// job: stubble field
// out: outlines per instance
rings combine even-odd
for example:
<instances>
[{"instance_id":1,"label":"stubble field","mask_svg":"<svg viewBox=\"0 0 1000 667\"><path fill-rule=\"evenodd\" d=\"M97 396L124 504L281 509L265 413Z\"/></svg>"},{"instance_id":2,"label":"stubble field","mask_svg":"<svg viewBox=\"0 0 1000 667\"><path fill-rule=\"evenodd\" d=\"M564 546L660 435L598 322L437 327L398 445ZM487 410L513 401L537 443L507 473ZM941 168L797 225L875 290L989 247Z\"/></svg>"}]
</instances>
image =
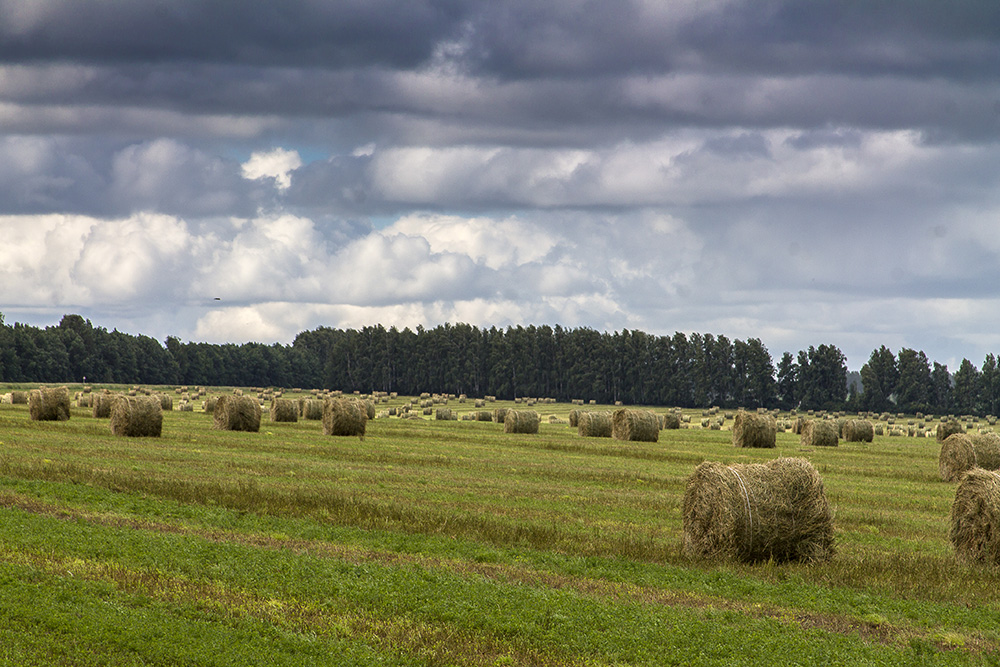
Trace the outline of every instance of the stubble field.
<instances>
[{"instance_id":1,"label":"stubble field","mask_svg":"<svg viewBox=\"0 0 1000 667\"><path fill-rule=\"evenodd\" d=\"M877 435L873 442L806 449L792 432L778 433L776 449L734 449L730 430L662 430L656 444L581 437L565 421L572 404L534 405L543 418L538 435L505 434L498 423L379 418L369 422L365 438L323 436L320 422L272 423L264 413L259 434L216 431L205 412L165 411L161 438L115 438L105 421L76 406L67 422L32 422L25 404L0 407L0 661L20 665L876 665L1000 664L1000 570L959 563L947 538L955 486L938 477L939 444L932 438ZM836 555L822 564L704 562L683 555L681 505L686 480L701 461L760 462L781 456L805 457L819 471L835 513ZM450 403L461 414L474 407Z\"/></svg>"}]
</instances>

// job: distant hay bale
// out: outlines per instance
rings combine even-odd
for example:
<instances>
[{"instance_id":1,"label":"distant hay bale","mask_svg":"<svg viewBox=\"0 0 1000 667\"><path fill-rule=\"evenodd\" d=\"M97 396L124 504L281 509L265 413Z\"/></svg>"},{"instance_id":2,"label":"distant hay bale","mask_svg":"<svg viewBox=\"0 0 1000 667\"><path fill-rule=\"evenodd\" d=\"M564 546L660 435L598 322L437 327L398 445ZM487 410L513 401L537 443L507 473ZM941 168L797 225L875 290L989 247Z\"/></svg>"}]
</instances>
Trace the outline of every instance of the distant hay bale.
<instances>
[{"instance_id":1,"label":"distant hay bale","mask_svg":"<svg viewBox=\"0 0 1000 667\"><path fill-rule=\"evenodd\" d=\"M218 400L218 397L207 397L203 402L203 411L209 414L213 414Z\"/></svg>"},{"instance_id":2,"label":"distant hay bale","mask_svg":"<svg viewBox=\"0 0 1000 667\"><path fill-rule=\"evenodd\" d=\"M30 391L28 396L29 414L31 420L40 421L65 421L70 419L70 411L71 403L69 390L65 387L45 388Z\"/></svg>"},{"instance_id":3,"label":"distant hay bale","mask_svg":"<svg viewBox=\"0 0 1000 667\"><path fill-rule=\"evenodd\" d=\"M871 421L864 419L850 419L845 422L842 431L842 437L847 442L872 442L875 434L874 426Z\"/></svg>"},{"instance_id":4,"label":"distant hay bale","mask_svg":"<svg viewBox=\"0 0 1000 667\"><path fill-rule=\"evenodd\" d=\"M578 421L578 434L583 437L612 437L613 424L612 423L612 413L608 411L598 411L594 412L581 412Z\"/></svg>"},{"instance_id":5,"label":"distant hay bale","mask_svg":"<svg viewBox=\"0 0 1000 667\"><path fill-rule=\"evenodd\" d=\"M732 429L732 440L735 447L762 448L775 448L777 427L775 419L768 414L753 413L740 410L736 413Z\"/></svg>"},{"instance_id":6,"label":"distant hay bale","mask_svg":"<svg viewBox=\"0 0 1000 667\"><path fill-rule=\"evenodd\" d=\"M132 437L161 437L163 417L162 401L156 396L133 396L118 395L111 401L110 416L110 427L111 433L117 436Z\"/></svg>"},{"instance_id":7,"label":"distant hay bale","mask_svg":"<svg viewBox=\"0 0 1000 667\"><path fill-rule=\"evenodd\" d=\"M539 414L533 410L507 410L504 421L504 433L531 434L538 433L540 418Z\"/></svg>"},{"instance_id":8,"label":"distant hay bale","mask_svg":"<svg viewBox=\"0 0 1000 667\"><path fill-rule=\"evenodd\" d=\"M299 412L297 403L289 399L275 398L271 404L269 412L270 421L275 422L298 422Z\"/></svg>"},{"instance_id":9,"label":"distant hay bale","mask_svg":"<svg viewBox=\"0 0 1000 667\"><path fill-rule=\"evenodd\" d=\"M942 444L939 456L939 473L942 480L949 482L957 481L965 472L974 468L981 468L987 470L1000 470L1000 435L991 432L969 436L964 433L955 433L947 437Z\"/></svg>"},{"instance_id":10,"label":"distant hay bale","mask_svg":"<svg viewBox=\"0 0 1000 667\"><path fill-rule=\"evenodd\" d=\"M800 435L800 444L804 446L834 447L839 445L839 437L836 422L824 419L812 419L807 421L801 426Z\"/></svg>"},{"instance_id":11,"label":"distant hay bale","mask_svg":"<svg viewBox=\"0 0 1000 667\"><path fill-rule=\"evenodd\" d=\"M791 430L793 434L800 435L803 427L807 420L804 416L797 416L792 425Z\"/></svg>"},{"instance_id":12,"label":"distant hay bale","mask_svg":"<svg viewBox=\"0 0 1000 667\"><path fill-rule=\"evenodd\" d=\"M493 418L493 413L489 410L481 410L472 412L475 416L475 421L486 422L492 422Z\"/></svg>"},{"instance_id":13,"label":"distant hay bale","mask_svg":"<svg viewBox=\"0 0 1000 667\"><path fill-rule=\"evenodd\" d=\"M834 551L833 517L819 474L807 460L800 458L778 458L766 463L724 465L717 462L703 462L688 479L682 502L684 552L694 557L732 559L743 562L778 561L820 562L829 559Z\"/></svg>"},{"instance_id":14,"label":"distant hay bale","mask_svg":"<svg viewBox=\"0 0 1000 667\"><path fill-rule=\"evenodd\" d=\"M478 408L482 408L486 406L485 405L486 401L483 399L476 399L474 402L474 407Z\"/></svg>"},{"instance_id":15,"label":"distant hay bale","mask_svg":"<svg viewBox=\"0 0 1000 667\"><path fill-rule=\"evenodd\" d=\"M169 411L173 409L173 398L166 394L154 394L153 397L160 403L161 411Z\"/></svg>"},{"instance_id":16,"label":"distant hay bale","mask_svg":"<svg viewBox=\"0 0 1000 667\"><path fill-rule=\"evenodd\" d=\"M352 398L334 397L326 400L323 404L322 416L323 430L324 435L335 436L357 436L363 441L368 417L367 407L358 400Z\"/></svg>"},{"instance_id":17,"label":"distant hay bale","mask_svg":"<svg viewBox=\"0 0 1000 667\"><path fill-rule=\"evenodd\" d=\"M574 409L569 412L568 418L570 427L577 428L580 415L582 411L578 409Z\"/></svg>"},{"instance_id":18,"label":"distant hay bale","mask_svg":"<svg viewBox=\"0 0 1000 667\"><path fill-rule=\"evenodd\" d=\"M507 408L494 408L492 416L492 421L499 424L505 423L506 415L509 409Z\"/></svg>"},{"instance_id":19,"label":"distant hay bale","mask_svg":"<svg viewBox=\"0 0 1000 667\"><path fill-rule=\"evenodd\" d=\"M187 402L183 402L178 405L177 410L183 412L193 412L193 404Z\"/></svg>"},{"instance_id":20,"label":"distant hay bale","mask_svg":"<svg viewBox=\"0 0 1000 667\"><path fill-rule=\"evenodd\" d=\"M259 432L261 416L262 411L257 399L249 396L223 395L218 398L213 412L215 429L230 431Z\"/></svg>"},{"instance_id":21,"label":"distant hay bale","mask_svg":"<svg viewBox=\"0 0 1000 667\"><path fill-rule=\"evenodd\" d=\"M10 395L10 400L11 404L28 404L29 392L20 390L13 390Z\"/></svg>"},{"instance_id":22,"label":"distant hay bale","mask_svg":"<svg viewBox=\"0 0 1000 667\"><path fill-rule=\"evenodd\" d=\"M954 433L964 433L964 429L960 421L950 419L947 421L943 421L937 426L936 433L936 438L938 442L943 442Z\"/></svg>"},{"instance_id":23,"label":"distant hay bale","mask_svg":"<svg viewBox=\"0 0 1000 667\"><path fill-rule=\"evenodd\" d=\"M612 413L612 437L617 440L628 441L654 442L658 441L660 426L659 417L653 412L646 410L634 410L622 408Z\"/></svg>"},{"instance_id":24,"label":"distant hay bale","mask_svg":"<svg viewBox=\"0 0 1000 667\"><path fill-rule=\"evenodd\" d=\"M457 420L457 414L450 408L438 408L435 413L435 420L442 420L446 421Z\"/></svg>"},{"instance_id":25,"label":"distant hay bale","mask_svg":"<svg viewBox=\"0 0 1000 667\"><path fill-rule=\"evenodd\" d=\"M104 393L92 394L91 403L92 416L95 418L109 418L112 401L115 395Z\"/></svg>"},{"instance_id":26,"label":"distant hay bale","mask_svg":"<svg viewBox=\"0 0 1000 667\"><path fill-rule=\"evenodd\" d=\"M995 565L1000 564L1000 474L994 471L975 468L963 473L957 488L951 511L951 520L949 538L958 559L965 562L980 563Z\"/></svg>"},{"instance_id":27,"label":"distant hay bale","mask_svg":"<svg viewBox=\"0 0 1000 667\"><path fill-rule=\"evenodd\" d=\"M82 393L77 396L77 407L83 408L87 408L91 407L91 394L82 394Z\"/></svg>"},{"instance_id":28,"label":"distant hay bale","mask_svg":"<svg viewBox=\"0 0 1000 667\"><path fill-rule=\"evenodd\" d=\"M364 399L361 402L362 407L366 410L367 419L371 420L375 418L376 411L374 402L370 400Z\"/></svg>"},{"instance_id":29,"label":"distant hay bale","mask_svg":"<svg viewBox=\"0 0 1000 667\"><path fill-rule=\"evenodd\" d=\"M301 418L308 420L320 420L323 418L324 400L318 399L304 399L301 404Z\"/></svg>"},{"instance_id":30,"label":"distant hay bale","mask_svg":"<svg viewBox=\"0 0 1000 667\"><path fill-rule=\"evenodd\" d=\"M663 415L661 422L661 428L665 430L673 430L680 429L681 421L680 416L676 413L670 412Z\"/></svg>"}]
</instances>

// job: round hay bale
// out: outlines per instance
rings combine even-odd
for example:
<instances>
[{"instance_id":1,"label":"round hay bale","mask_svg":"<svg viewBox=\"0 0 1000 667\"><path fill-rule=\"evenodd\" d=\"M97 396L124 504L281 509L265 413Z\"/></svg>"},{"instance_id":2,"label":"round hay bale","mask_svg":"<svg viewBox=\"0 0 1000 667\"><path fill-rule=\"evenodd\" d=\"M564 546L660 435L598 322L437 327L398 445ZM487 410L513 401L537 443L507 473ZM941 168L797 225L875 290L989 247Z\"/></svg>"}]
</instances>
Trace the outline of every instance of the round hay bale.
<instances>
[{"instance_id":1,"label":"round hay bale","mask_svg":"<svg viewBox=\"0 0 1000 667\"><path fill-rule=\"evenodd\" d=\"M943 421L937 426L936 433L936 438L938 442L943 442L954 433L965 433L961 423L957 420L951 419L947 421Z\"/></svg>"},{"instance_id":2,"label":"round hay bale","mask_svg":"<svg viewBox=\"0 0 1000 667\"><path fill-rule=\"evenodd\" d=\"M968 436L964 433L955 433L946 438L942 444L939 456L939 473L942 480L950 482L959 480L963 473L974 468L980 468L988 470L1000 470L1000 435L991 432Z\"/></svg>"},{"instance_id":3,"label":"round hay bale","mask_svg":"<svg viewBox=\"0 0 1000 667\"><path fill-rule=\"evenodd\" d=\"M830 558L834 552L833 518L819 474L807 460L800 458L780 458L764 463L727 465L716 462L703 462L688 479L682 502L684 549L687 556L732 559L744 562L757 562L771 559L778 561L820 562Z\"/></svg>"},{"instance_id":4,"label":"round hay bale","mask_svg":"<svg viewBox=\"0 0 1000 667\"><path fill-rule=\"evenodd\" d=\"M162 411L169 411L173 410L173 398L166 394L154 394L153 397L160 402L160 406Z\"/></svg>"},{"instance_id":5,"label":"round hay bale","mask_svg":"<svg viewBox=\"0 0 1000 667\"><path fill-rule=\"evenodd\" d=\"M670 412L662 416L661 423L661 428L664 430L671 430L680 429L681 422L680 417L677 413Z\"/></svg>"},{"instance_id":6,"label":"round hay bale","mask_svg":"<svg viewBox=\"0 0 1000 667\"><path fill-rule=\"evenodd\" d=\"M253 432L259 432L261 416L261 408L256 398L247 396L223 395L218 398L213 414L214 418L214 428L219 430Z\"/></svg>"},{"instance_id":7,"label":"round hay bale","mask_svg":"<svg viewBox=\"0 0 1000 667\"><path fill-rule=\"evenodd\" d=\"M540 421L540 416L535 410L516 410L508 409L504 419L504 433L533 434L538 433Z\"/></svg>"},{"instance_id":8,"label":"round hay bale","mask_svg":"<svg viewBox=\"0 0 1000 667\"><path fill-rule=\"evenodd\" d=\"M65 387L57 388L43 388L29 392L28 399L29 413L31 420L40 421L65 421L70 419L70 412L71 402L69 389Z\"/></svg>"},{"instance_id":9,"label":"round hay bale","mask_svg":"<svg viewBox=\"0 0 1000 667\"><path fill-rule=\"evenodd\" d=\"M578 422L578 434L583 437L611 437L613 428L612 419L612 413L607 411L589 412L584 411L579 415Z\"/></svg>"},{"instance_id":10,"label":"round hay bale","mask_svg":"<svg viewBox=\"0 0 1000 667\"><path fill-rule=\"evenodd\" d=\"M496 423L501 424L505 423L506 415L509 410L508 408L494 408L492 415L492 421Z\"/></svg>"},{"instance_id":11,"label":"round hay bale","mask_svg":"<svg viewBox=\"0 0 1000 667\"><path fill-rule=\"evenodd\" d=\"M450 408L438 408L435 413L435 420L442 420L446 421L457 420L457 414Z\"/></svg>"},{"instance_id":12,"label":"round hay bale","mask_svg":"<svg viewBox=\"0 0 1000 667\"><path fill-rule=\"evenodd\" d=\"M375 418L376 412L375 406L374 402L370 400L365 399L361 401L361 406L365 409L366 413L367 419L371 420Z\"/></svg>"},{"instance_id":13,"label":"round hay bale","mask_svg":"<svg viewBox=\"0 0 1000 667\"><path fill-rule=\"evenodd\" d=\"M308 420L320 420L323 418L324 404L324 400L318 399L306 399L302 401L301 408L301 418Z\"/></svg>"},{"instance_id":14,"label":"round hay bale","mask_svg":"<svg viewBox=\"0 0 1000 667\"><path fill-rule=\"evenodd\" d=\"M482 422L492 422L493 418L493 413L488 410L481 410L472 412L475 416L474 420Z\"/></svg>"},{"instance_id":15,"label":"round hay bale","mask_svg":"<svg viewBox=\"0 0 1000 667\"><path fill-rule=\"evenodd\" d=\"M871 421L864 419L850 419L845 422L842 431L842 437L847 442L872 442L874 437L875 431L874 426Z\"/></svg>"},{"instance_id":16,"label":"round hay bale","mask_svg":"<svg viewBox=\"0 0 1000 667\"><path fill-rule=\"evenodd\" d=\"M289 399L276 398L272 400L269 412L269 417L272 422L298 422L299 410L297 403Z\"/></svg>"},{"instance_id":17,"label":"round hay bale","mask_svg":"<svg viewBox=\"0 0 1000 667\"><path fill-rule=\"evenodd\" d=\"M836 422L831 420L819 419L813 419L805 422L802 426L800 432L800 445L804 446L835 447L839 445L839 437Z\"/></svg>"},{"instance_id":18,"label":"round hay bale","mask_svg":"<svg viewBox=\"0 0 1000 667\"><path fill-rule=\"evenodd\" d=\"M133 396L118 395L111 401L110 414L110 427L111 433L117 436L132 437L160 437L162 432L163 412L161 399L157 396Z\"/></svg>"},{"instance_id":19,"label":"round hay bale","mask_svg":"<svg viewBox=\"0 0 1000 667\"><path fill-rule=\"evenodd\" d=\"M209 414L213 414L218 400L218 397L207 397L203 402L203 411Z\"/></svg>"},{"instance_id":20,"label":"round hay bale","mask_svg":"<svg viewBox=\"0 0 1000 667\"><path fill-rule=\"evenodd\" d=\"M10 395L10 400L11 404L28 404L29 392L20 390L13 390Z\"/></svg>"},{"instance_id":21,"label":"round hay bale","mask_svg":"<svg viewBox=\"0 0 1000 667\"><path fill-rule=\"evenodd\" d=\"M732 440L735 447L762 448L775 448L777 427L775 419L770 414L751 413L742 410L736 413L732 429Z\"/></svg>"},{"instance_id":22,"label":"round hay bale","mask_svg":"<svg viewBox=\"0 0 1000 667\"><path fill-rule=\"evenodd\" d=\"M613 412L612 417L612 437L617 440L626 441L657 442L659 436L660 424L659 417L651 411L645 410L634 410L622 408Z\"/></svg>"},{"instance_id":23,"label":"round hay bale","mask_svg":"<svg viewBox=\"0 0 1000 667\"><path fill-rule=\"evenodd\" d=\"M360 401L352 398L334 397L326 400L323 404L322 416L323 430L324 435L335 436L358 436L363 441L368 419L367 407Z\"/></svg>"},{"instance_id":24,"label":"round hay bale","mask_svg":"<svg viewBox=\"0 0 1000 667\"><path fill-rule=\"evenodd\" d=\"M116 397L114 395L105 393L92 394L91 407L93 418L109 418L112 400Z\"/></svg>"},{"instance_id":25,"label":"round hay bale","mask_svg":"<svg viewBox=\"0 0 1000 667\"><path fill-rule=\"evenodd\" d=\"M91 407L91 394L79 394L77 397L77 407L83 408L87 408Z\"/></svg>"},{"instance_id":26,"label":"round hay bale","mask_svg":"<svg viewBox=\"0 0 1000 667\"><path fill-rule=\"evenodd\" d=\"M1000 473L979 468L975 468L962 473L952 506L949 538L958 559L967 562L975 562L995 565L1000 564Z\"/></svg>"},{"instance_id":27,"label":"round hay bale","mask_svg":"<svg viewBox=\"0 0 1000 667\"><path fill-rule=\"evenodd\" d=\"M581 410L577 409L572 409L568 415L569 425L574 428L578 428L579 422L579 418L582 412Z\"/></svg>"}]
</instances>

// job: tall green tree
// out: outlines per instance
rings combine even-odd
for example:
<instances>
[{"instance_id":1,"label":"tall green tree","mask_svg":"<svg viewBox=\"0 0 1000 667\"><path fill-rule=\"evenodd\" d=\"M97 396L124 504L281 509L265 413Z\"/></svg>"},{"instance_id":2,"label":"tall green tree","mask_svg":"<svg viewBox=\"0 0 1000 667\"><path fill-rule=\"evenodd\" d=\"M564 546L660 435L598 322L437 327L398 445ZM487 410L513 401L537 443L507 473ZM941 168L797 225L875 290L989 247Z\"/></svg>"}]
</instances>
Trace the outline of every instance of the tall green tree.
<instances>
[{"instance_id":1,"label":"tall green tree","mask_svg":"<svg viewBox=\"0 0 1000 667\"><path fill-rule=\"evenodd\" d=\"M973 414L977 406L981 383L980 371L968 359L964 358L961 363L953 378L954 385L952 392L952 409L956 414L965 415Z\"/></svg>"},{"instance_id":2,"label":"tall green tree","mask_svg":"<svg viewBox=\"0 0 1000 667\"><path fill-rule=\"evenodd\" d=\"M898 354L897 363L899 374L896 390L896 403L899 410L907 413L924 412L931 412L932 385L930 363L924 352L903 347Z\"/></svg>"},{"instance_id":3,"label":"tall green tree","mask_svg":"<svg viewBox=\"0 0 1000 667\"><path fill-rule=\"evenodd\" d=\"M868 361L861 369L862 393L860 399L862 409L877 412L884 412L892 410L895 406L894 400L899 374L895 355L890 349L883 345L872 352Z\"/></svg>"}]
</instances>

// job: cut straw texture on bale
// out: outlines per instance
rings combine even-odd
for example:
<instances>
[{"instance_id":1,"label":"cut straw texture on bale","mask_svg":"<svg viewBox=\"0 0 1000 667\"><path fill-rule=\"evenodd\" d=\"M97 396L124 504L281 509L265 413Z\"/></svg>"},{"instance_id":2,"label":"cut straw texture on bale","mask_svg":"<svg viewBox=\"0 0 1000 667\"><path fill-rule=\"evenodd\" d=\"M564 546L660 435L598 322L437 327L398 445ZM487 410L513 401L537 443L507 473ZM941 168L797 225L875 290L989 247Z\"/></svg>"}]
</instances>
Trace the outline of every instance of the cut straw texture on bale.
<instances>
[{"instance_id":1,"label":"cut straw texture on bale","mask_svg":"<svg viewBox=\"0 0 1000 667\"><path fill-rule=\"evenodd\" d=\"M693 557L731 559L743 562L778 561L820 562L829 559L835 550L832 513L819 474L807 460L800 458L780 458L761 464L726 464L715 462L701 463L687 480L682 506L684 552Z\"/></svg>"},{"instance_id":2,"label":"cut straw texture on bale","mask_svg":"<svg viewBox=\"0 0 1000 667\"><path fill-rule=\"evenodd\" d=\"M651 411L627 409L623 408L615 411L612 416L612 437L617 440L628 441L657 442L659 436L660 424L659 417Z\"/></svg>"},{"instance_id":3,"label":"cut straw texture on bale","mask_svg":"<svg viewBox=\"0 0 1000 667\"><path fill-rule=\"evenodd\" d=\"M260 405L255 398L245 396L223 395L218 398L213 414L214 420L214 428L219 430L234 431L259 432L261 416L261 410Z\"/></svg>"},{"instance_id":4,"label":"cut straw texture on bale","mask_svg":"<svg viewBox=\"0 0 1000 667\"><path fill-rule=\"evenodd\" d=\"M1000 470L1000 435L990 432L970 436L963 433L955 433L947 437L942 444L939 456L939 473L942 480L950 482L959 480L963 473L976 467L988 470Z\"/></svg>"},{"instance_id":5,"label":"cut straw texture on bale","mask_svg":"<svg viewBox=\"0 0 1000 667\"><path fill-rule=\"evenodd\" d=\"M323 416L324 401L319 399L303 399L300 403L300 411L302 419L311 420L321 420Z\"/></svg>"},{"instance_id":6,"label":"cut straw texture on bale","mask_svg":"<svg viewBox=\"0 0 1000 667\"><path fill-rule=\"evenodd\" d=\"M326 400L323 404L322 419L324 435L335 436L358 436L363 440L368 419L367 407L357 400L352 398L334 397Z\"/></svg>"},{"instance_id":7,"label":"cut straw texture on bale","mask_svg":"<svg viewBox=\"0 0 1000 667\"><path fill-rule=\"evenodd\" d=\"M504 433L532 434L538 433L540 418L539 414L533 410L512 410L508 409L504 419Z\"/></svg>"},{"instance_id":8,"label":"cut straw texture on bale","mask_svg":"<svg viewBox=\"0 0 1000 667\"><path fill-rule=\"evenodd\" d=\"M664 414L661 420L662 429L667 430L673 430L680 429L681 423L681 419L679 414L672 412Z\"/></svg>"},{"instance_id":9,"label":"cut straw texture on bale","mask_svg":"<svg viewBox=\"0 0 1000 667\"><path fill-rule=\"evenodd\" d=\"M949 537L958 559L967 562L976 562L995 565L1000 564L1000 473L976 468L962 474L952 506Z\"/></svg>"},{"instance_id":10,"label":"cut straw texture on bale","mask_svg":"<svg viewBox=\"0 0 1000 667\"><path fill-rule=\"evenodd\" d=\"M111 401L110 416L110 427L111 433L117 436L136 437L160 437L162 432L163 412L161 398L152 396L132 396L118 395Z\"/></svg>"},{"instance_id":11,"label":"cut straw texture on bale","mask_svg":"<svg viewBox=\"0 0 1000 667\"><path fill-rule=\"evenodd\" d=\"M847 442L873 442L874 436L874 426L871 421L864 419L850 419L844 423L842 431L842 437Z\"/></svg>"},{"instance_id":12,"label":"cut straw texture on bale","mask_svg":"<svg viewBox=\"0 0 1000 667\"><path fill-rule=\"evenodd\" d=\"M271 404L269 412L269 417L272 422L298 422L299 410L298 405L290 399L274 398Z\"/></svg>"},{"instance_id":13,"label":"cut straw texture on bale","mask_svg":"<svg viewBox=\"0 0 1000 667\"><path fill-rule=\"evenodd\" d=\"M70 412L71 402L69 390L65 387L45 388L30 391L28 401L30 419L38 421L65 421L70 419Z\"/></svg>"},{"instance_id":14,"label":"cut straw texture on bale","mask_svg":"<svg viewBox=\"0 0 1000 667\"><path fill-rule=\"evenodd\" d=\"M776 434L777 428L775 419L770 415L747 412L742 410L736 413L732 430L732 438L734 446L738 447L761 448L776 448Z\"/></svg>"},{"instance_id":15,"label":"cut straw texture on bale","mask_svg":"<svg viewBox=\"0 0 1000 667\"><path fill-rule=\"evenodd\" d=\"M804 422L801 426L800 433L800 445L805 446L836 447L839 443L839 435L836 422L831 420L817 419L813 419Z\"/></svg>"},{"instance_id":16,"label":"cut straw texture on bale","mask_svg":"<svg viewBox=\"0 0 1000 667\"><path fill-rule=\"evenodd\" d=\"M612 435L612 414L605 411L603 412L581 412L578 418L578 435L585 437L605 437L610 438Z\"/></svg>"}]
</instances>

